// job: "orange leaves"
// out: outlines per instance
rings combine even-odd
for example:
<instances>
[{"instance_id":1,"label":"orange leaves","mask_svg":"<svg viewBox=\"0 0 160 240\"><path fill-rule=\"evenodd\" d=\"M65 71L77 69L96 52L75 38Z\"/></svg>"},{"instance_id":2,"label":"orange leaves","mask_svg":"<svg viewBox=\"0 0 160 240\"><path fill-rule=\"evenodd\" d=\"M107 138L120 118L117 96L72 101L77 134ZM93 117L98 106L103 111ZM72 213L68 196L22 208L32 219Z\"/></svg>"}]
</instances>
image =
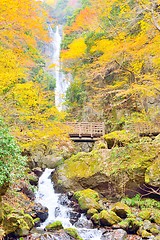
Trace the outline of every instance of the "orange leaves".
<instances>
[{"instance_id":1,"label":"orange leaves","mask_svg":"<svg viewBox=\"0 0 160 240\"><path fill-rule=\"evenodd\" d=\"M65 28L65 33L68 34L69 34L75 31L79 31L78 32L90 30L91 32L91 30L95 30L96 26L96 23L98 19L97 18L96 12L95 10L88 7L85 7L87 8L81 10L79 14L77 16L73 24L69 28L69 26Z\"/></svg>"}]
</instances>

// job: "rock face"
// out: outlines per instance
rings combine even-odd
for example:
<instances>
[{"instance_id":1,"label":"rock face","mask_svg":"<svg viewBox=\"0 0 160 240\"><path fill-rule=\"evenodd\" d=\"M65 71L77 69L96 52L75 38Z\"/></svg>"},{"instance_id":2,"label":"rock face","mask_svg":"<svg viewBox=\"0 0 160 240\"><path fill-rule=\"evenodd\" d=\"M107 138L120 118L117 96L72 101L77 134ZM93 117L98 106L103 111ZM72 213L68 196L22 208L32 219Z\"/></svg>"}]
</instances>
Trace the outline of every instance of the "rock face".
<instances>
[{"instance_id":1,"label":"rock face","mask_svg":"<svg viewBox=\"0 0 160 240\"><path fill-rule=\"evenodd\" d=\"M152 186L159 187L160 187L160 157L154 161L151 166L148 167L145 173L145 182L150 185Z\"/></svg>"},{"instance_id":2,"label":"rock face","mask_svg":"<svg viewBox=\"0 0 160 240\"><path fill-rule=\"evenodd\" d=\"M89 188L93 189L97 191L106 197L116 198L116 199L121 197L125 194L131 197L135 194L133 193L138 190L140 185L145 183L145 179L150 182L154 182L154 186L159 186L159 182L158 173L151 177L152 168L157 166L158 162L159 162L158 153L160 149L159 140L156 141L144 142L142 141L134 143L129 143L124 147L115 148L111 149L107 149L93 150L92 152L88 153L81 152L64 161L64 163L57 167L56 171L53 175L53 179L56 184L57 190L64 191L68 191L72 190L74 191L81 190L85 188Z\"/></svg>"}]
</instances>

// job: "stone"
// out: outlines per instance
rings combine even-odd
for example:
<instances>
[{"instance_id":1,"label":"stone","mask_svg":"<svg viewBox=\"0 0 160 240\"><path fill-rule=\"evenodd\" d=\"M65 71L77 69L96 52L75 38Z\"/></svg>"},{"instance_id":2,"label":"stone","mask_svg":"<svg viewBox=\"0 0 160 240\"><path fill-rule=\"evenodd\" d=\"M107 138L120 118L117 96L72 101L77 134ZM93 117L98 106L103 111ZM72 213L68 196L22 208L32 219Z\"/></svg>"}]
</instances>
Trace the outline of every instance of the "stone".
<instances>
[{"instance_id":1,"label":"stone","mask_svg":"<svg viewBox=\"0 0 160 240\"><path fill-rule=\"evenodd\" d=\"M116 229L118 230L114 231L113 240L127 240L127 232L122 229Z\"/></svg>"},{"instance_id":2,"label":"stone","mask_svg":"<svg viewBox=\"0 0 160 240\"><path fill-rule=\"evenodd\" d=\"M128 232L126 233L132 233L130 234L136 233L141 226L142 226L143 222L136 220L138 219L132 218L126 218L126 219L122 221L119 223L118 222L119 227L126 231Z\"/></svg>"},{"instance_id":3,"label":"stone","mask_svg":"<svg viewBox=\"0 0 160 240\"><path fill-rule=\"evenodd\" d=\"M37 167L35 168L33 168L32 171L39 177L42 175L43 171L41 168Z\"/></svg>"},{"instance_id":4,"label":"stone","mask_svg":"<svg viewBox=\"0 0 160 240\"><path fill-rule=\"evenodd\" d=\"M41 222L43 222L47 219L48 215L48 208L43 206L39 203L37 205L36 203L34 207L33 208L33 213L35 216L36 217L40 218Z\"/></svg>"},{"instance_id":5,"label":"stone","mask_svg":"<svg viewBox=\"0 0 160 240\"><path fill-rule=\"evenodd\" d=\"M144 209L140 211L138 215L141 219L145 220L149 220L151 215L151 209Z\"/></svg>"},{"instance_id":6,"label":"stone","mask_svg":"<svg viewBox=\"0 0 160 240\"><path fill-rule=\"evenodd\" d=\"M154 236L152 234L145 230L142 230L141 236L143 236L141 237L145 239L148 238L148 239L152 236Z\"/></svg>"},{"instance_id":7,"label":"stone","mask_svg":"<svg viewBox=\"0 0 160 240\"><path fill-rule=\"evenodd\" d=\"M98 210L93 208L89 209L88 208L87 215L88 220L89 219L96 213L98 213Z\"/></svg>"},{"instance_id":8,"label":"stone","mask_svg":"<svg viewBox=\"0 0 160 240\"><path fill-rule=\"evenodd\" d=\"M83 240L78 234L77 230L73 228L67 228L66 227L65 232L76 240Z\"/></svg>"},{"instance_id":9,"label":"stone","mask_svg":"<svg viewBox=\"0 0 160 240\"><path fill-rule=\"evenodd\" d=\"M122 219L115 214L115 213L111 211L109 212L106 210L102 210L99 215L100 224L103 226L111 226L121 221Z\"/></svg>"},{"instance_id":10,"label":"stone","mask_svg":"<svg viewBox=\"0 0 160 240\"><path fill-rule=\"evenodd\" d=\"M100 225L100 218L98 213L95 213L91 218L92 221L94 225Z\"/></svg>"},{"instance_id":11,"label":"stone","mask_svg":"<svg viewBox=\"0 0 160 240\"><path fill-rule=\"evenodd\" d=\"M117 214L120 218L126 218L128 214L131 214L131 211L130 206L129 208L126 204L119 202L115 203L112 207L111 210Z\"/></svg>"},{"instance_id":12,"label":"stone","mask_svg":"<svg viewBox=\"0 0 160 240\"><path fill-rule=\"evenodd\" d=\"M34 186L37 186L38 185L39 177L33 173L32 174L28 174L27 176L30 184Z\"/></svg>"},{"instance_id":13,"label":"stone","mask_svg":"<svg viewBox=\"0 0 160 240\"><path fill-rule=\"evenodd\" d=\"M122 229L117 229L119 230L113 230L115 231L109 230L111 231L105 231L102 235L101 240L125 240L129 239L127 237L127 232Z\"/></svg>"},{"instance_id":14,"label":"stone","mask_svg":"<svg viewBox=\"0 0 160 240\"><path fill-rule=\"evenodd\" d=\"M93 208L99 210L101 209L101 207L99 203L98 202L100 198L99 199L99 194L95 191L91 189L86 189L84 190L75 192L74 195L75 199L77 200L81 210L84 212L85 212L89 209Z\"/></svg>"},{"instance_id":15,"label":"stone","mask_svg":"<svg viewBox=\"0 0 160 240\"><path fill-rule=\"evenodd\" d=\"M56 221L52 223L47 225L45 228L46 231L53 231L63 229L63 225L62 225L61 221Z\"/></svg>"}]
</instances>

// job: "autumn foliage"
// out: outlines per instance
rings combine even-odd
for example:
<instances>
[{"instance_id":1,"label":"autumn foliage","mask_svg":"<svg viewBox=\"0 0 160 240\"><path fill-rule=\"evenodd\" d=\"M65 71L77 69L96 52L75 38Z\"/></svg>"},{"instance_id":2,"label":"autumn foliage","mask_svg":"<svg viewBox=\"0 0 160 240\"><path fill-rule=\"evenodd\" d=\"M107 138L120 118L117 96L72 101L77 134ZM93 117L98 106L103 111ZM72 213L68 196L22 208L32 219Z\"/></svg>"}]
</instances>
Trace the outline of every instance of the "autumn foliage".
<instances>
[{"instance_id":1,"label":"autumn foliage","mask_svg":"<svg viewBox=\"0 0 160 240\"><path fill-rule=\"evenodd\" d=\"M45 64L38 46L49 41L47 23L47 14L42 7L42 1L26 0L18 1L20 0L1 0L0 7L0 110L2 115L12 131L12 134L16 137L23 148L35 148L41 144L46 145L50 143L52 146L59 141L59 138L63 138L64 128L60 122L64 118L63 114L58 112L54 105L54 92L47 89L47 85L44 68Z\"/></svg>"},{"instance_id":2,"label":"autumn foliage","mask_svg":"<svg viewBox=\"0 0 160 240\"><path fill-rule=\"evenodd\" d=\"M69 35L72 34L73 38L62 52L62 58L66 70L70 71L74 74L75 80L80 79L85 86L86 92L85 104L94 109L101 109L107 115L109 111L127 107L134 112L140 113L148 111L147 106L148 100L153 97L154 98L159 95L160 83L159 75L160 59L160 18L159 14L160 10L160 2L155 0L154 1L148 0L143 1L141 0L133 1L113 0L109 1L99 0L90 0L86 6L79 11L71 24L71 20L65 30L64 44Z\"/></svg>"}]
</instances>

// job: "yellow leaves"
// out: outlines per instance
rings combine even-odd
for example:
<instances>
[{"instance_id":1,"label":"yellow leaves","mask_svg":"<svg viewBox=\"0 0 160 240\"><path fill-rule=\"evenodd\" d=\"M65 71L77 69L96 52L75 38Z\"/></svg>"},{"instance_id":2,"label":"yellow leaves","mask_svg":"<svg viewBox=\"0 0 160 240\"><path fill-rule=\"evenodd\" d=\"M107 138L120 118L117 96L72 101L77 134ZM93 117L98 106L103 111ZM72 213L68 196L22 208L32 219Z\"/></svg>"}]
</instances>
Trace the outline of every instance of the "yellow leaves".
<instances>
[{"instance_id":1,"label":"yellow leaves","mask_svg":"<svg viewBox=\"0 0 160 240\"><path fill-rule=\"evenodd\" d=\"M13 87L15 83L17 83L19 80L20 79L25 77L24 71L25 70L21 68L19 63L18 62L17 56L13 53L13 51L8 49L8 50L1 47L0 48L0 94L9 90L9 88Z\"/></svg>"},{"instance_id":2,"label":"yellow leaves","mask_svg":"<svg viewBox=\"0 0 160 240\"><path fill-rule=\"evenodd\" d=\"M73 40L73 41L68 47L70 48L67 50L63 50L62 53L61 58L62 56L62 61L67 60L75 59L78 58L82 58L80 57L84 56L86 49L86 45L84 39L85 38L80 37L82 38L80 38Z\"/></svg>"}]
</instances>

